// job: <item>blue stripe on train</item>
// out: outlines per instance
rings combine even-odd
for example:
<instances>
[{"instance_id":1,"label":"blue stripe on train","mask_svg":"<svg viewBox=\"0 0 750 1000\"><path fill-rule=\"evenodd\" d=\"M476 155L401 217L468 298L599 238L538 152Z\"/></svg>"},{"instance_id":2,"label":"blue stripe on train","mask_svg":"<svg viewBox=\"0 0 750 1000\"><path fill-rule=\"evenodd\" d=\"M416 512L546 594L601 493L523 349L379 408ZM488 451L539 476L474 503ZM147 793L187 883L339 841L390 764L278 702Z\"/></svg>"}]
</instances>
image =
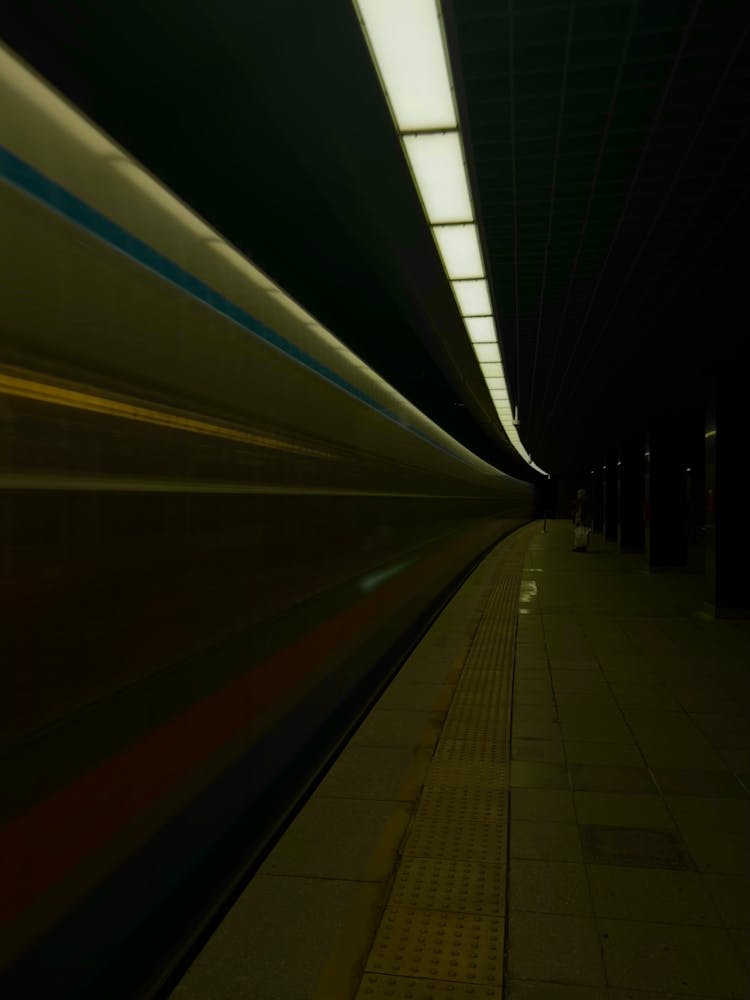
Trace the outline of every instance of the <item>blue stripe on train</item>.
<instances>
[{"instance_id":1,"label":"blue stripe on train","mask_svg":"<svg viewBox=\"0 0 750 1000\"><path fill-rule=\"evenodd\" d=\"M0 177L139 264L161 277L290 358L309 369L377 412L439 450L467 464L466 460L438 443L406 422L341 376L308 354L201 280L45 175L6 148L0 145Z\"/></svg>"}]
</instances>

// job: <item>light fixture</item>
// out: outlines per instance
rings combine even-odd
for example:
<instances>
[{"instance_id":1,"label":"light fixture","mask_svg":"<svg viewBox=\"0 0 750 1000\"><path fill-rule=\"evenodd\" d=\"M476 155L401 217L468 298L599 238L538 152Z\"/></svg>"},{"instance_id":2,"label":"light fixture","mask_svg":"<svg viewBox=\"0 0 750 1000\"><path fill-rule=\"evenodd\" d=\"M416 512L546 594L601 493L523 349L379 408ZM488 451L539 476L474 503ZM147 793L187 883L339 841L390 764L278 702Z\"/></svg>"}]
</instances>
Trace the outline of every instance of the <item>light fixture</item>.
<instances>
[{"instance_id":1,"label":"light fixture","mask_svg":"<svg viewBox=\"0 0 750 1000\"><path fill-rule=\"evenodd\" d=\"M502 363L480 361L480 367L485 377L503 377Z\"/></svg>"},{"instance_id":2,"label":"light fixture","mask_svg":"<svg viewBox=\"0 0 750 1000\"><path fill-rule=\"evenodd\" d=\"M484 277L483 267L476 228L474 224L433 226L433 233L447 274L450 279L471 279Z\"/></svg>"},{"instance_id":3,"label":"light fixture","mask_svg":"<svg viewBox=\"0 0 750 1000\"><path fill-rule=\"evenodd\" d=\"M356 4L369 46L396 124L399 132L458 127L446 62L438 10L433 0L359 0Z\"/></svg>"},{"instance_id":4,"label":"light fixture","mask_svg":"<svg viewBox=\"0 0 750 1000\"><path fill-rule=\"evenodd\" d=\"M445 133L420 133L404 135L403 140L410 166L429 222L433 224L473 221L473 216L459 134L455 131Z\"/></svg>"},{"instance_id":5,"label":"light fixture","mask_svg":"<svg viewBox=\"0 0 750 1000\"><path fill-rule=\"evenodd\" d=\"M439 0L353 0L420 198L447 275L490 393L497 387L492 383L499 381L507 394L480 245L475 221L450 68ZM518 421L517 407L514 415L509 405L496 408L502 425L511 443L531 466L541 472L524 448L513 423Z\"/></svg>"},{"instance_id":6,"label":"light fixture","mask_svg":"<svg viewBox=\"0 0 750 1000\"><path fill-rule=\"evenodd\" d=\"M497 344L487 343L473 344L474 351L480 363L481 361L500 363L500 354Z\"/></svg>"},{"instance_id":7,"label":"light fixture","mask_svg":"<svg viewBox=\"0 0 750 1000\"><path fill-rule=\"evenodd\" d=\"M494 321L492 316L476 316L465 318L464 323L472 343L489 342L496 342L497 338Z\"/></svg>"},{"instance_id":8,"label":"light fixture","mask_svg":"<svg viewBox=\"0 0 750 1000\"><path fill-rule=\"evenodd\" d=\"M488 286L485 279L479 280L460 280L451 282L460 311L463 317L488 316L492 311L490 303Z\"/></svg>"}]
</instances>

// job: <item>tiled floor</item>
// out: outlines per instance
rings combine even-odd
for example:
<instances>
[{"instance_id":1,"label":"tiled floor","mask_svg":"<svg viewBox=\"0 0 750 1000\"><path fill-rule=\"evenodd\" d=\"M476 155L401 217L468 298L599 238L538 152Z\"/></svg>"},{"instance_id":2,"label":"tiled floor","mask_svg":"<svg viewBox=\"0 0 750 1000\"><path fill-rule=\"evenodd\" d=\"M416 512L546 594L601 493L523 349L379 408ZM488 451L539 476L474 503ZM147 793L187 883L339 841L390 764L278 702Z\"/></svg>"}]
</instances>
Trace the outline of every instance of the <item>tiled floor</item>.
<instances>
[{"instance_id":1,"label":"tiled floor","mask_svg":"<svg viewBox=\"0 0 750 1000\"><path fill-rule=\"evenodd\" d=\"M622 556L595 538L590 553L572 553L570 524L552 521L546 534L532 526L494 552L464 585L414 652L174 993L175 1000L459 1000L721 1000L750 997L750 625L702 618L701 579L693 574L647 574L640 556ZM530 538L522 575L512 696L513 623L523 547ZM508 704L512 701L508 767Z\"/></svg>"},{"instance_id":2,"label":"tiled floor","mask_svg":"<svg viewBox=\"0 0 750 1000\"><path fill-rule=\"evenodd\" d=\"M509 709L518 586L526 545L537 529L531 525L502 543L469 577L412 654L173 993L174 1000L351 1000L357 994L420 1000L430 997L459 1000L460 978L474 1000L499 1000L502 986L507 840Z\"/></svg>"},{"instance_id":3,"label":"tiled floor","mask_svg":"<svg viewBox=\"0 0 750 1000\"><path fill-rule=\"evenodd\" d=\"M508 945L505 996L512 1000L650 1000L657 997L750 997L750 725L750 624L717 622L701 617L701 579L688 574L646 574L639 556L622 556L596 539L590 553L572 553L569 524L556 522L529 546L522 583L513 707L511 780Z\"/></svg>"}]
</instances>

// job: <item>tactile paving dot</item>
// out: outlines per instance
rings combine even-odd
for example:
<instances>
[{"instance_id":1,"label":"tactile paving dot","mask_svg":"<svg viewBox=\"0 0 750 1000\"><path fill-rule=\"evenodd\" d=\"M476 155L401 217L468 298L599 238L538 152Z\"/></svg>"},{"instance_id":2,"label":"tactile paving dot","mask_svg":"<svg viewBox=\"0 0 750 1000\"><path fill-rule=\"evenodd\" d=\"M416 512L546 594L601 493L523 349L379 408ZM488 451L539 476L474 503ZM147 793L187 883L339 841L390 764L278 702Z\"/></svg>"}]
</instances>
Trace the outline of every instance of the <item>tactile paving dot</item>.
<instances>
[{"instance_id":1,"label":"tactile paving dot","mask_svg":"<svg viewBox=\"0 0 750 1000\"><path fill-rule=\"evenodd\" d=\"M502 863L507 857L507 828L505 823L475 823L460 821L435 825L427 819L417 816L403 850L403 857L416 857L436 859L458 859L496 864Z\"/></svg>"},{"instance_id":2,"label":"tactile paving dot","mask_svg":"<svg viewBox=\"0 0 750 1000\"><path fill-rule=\"evenodd\" d=\"M472 761L480 761L486 763L492 763L502 766L507 758L507 748L504 743L493 739L485 740L448 738L440 740L434 755L446 759Z\"/></svg>"},{"instance_id":3,"label":"tactile paving dot","mask_svg":"<svg viewBox=\"0 0 750 1000\"><path fill-rule=\"evenodd\" d=\"M454 910L466 913L478 913L496 917L502 916L504 909L506 882L506 865L499 863L495 864L458 860L428 859L421 857L403 857L396 875L390 898L394 905L426 909Z\"/></svg>"},{"instance_id":4,"label":"tactile paving dot","mask_svg":"<svg viewBox=\"0 0 750 1000\"><path fill-rule=\"evenodd\" d=\"M470 984L500 984L502 979L504 920L481 915L452 913L445 911L429 911L405 907L389 907L385 913L368 960L366 971L462 982Z\"/></svg>"},{"instance_id":5,"label":"tactile paving dot","mask_svg":"<svg viewBox=\"0 0 750 1000\"><path fill-rule=\"evenodd\" d=\"M510 693L505 685L489 686L491 685L467 684L456 688L452 701L454 708L479 704L491 709L498 714L501 714L511 700Z\"/></svg>"},{"instance_id":6,"label":"tactile paving dot","mask_svg":"<svg viewBox=\"0 0 750 1000\"><path fill-rule=\"evenodd\" d=\"M502 1000L502 990L496 986L446 982L430 979L419 979L408 977L382 975L366 973L354 1000Z\"/></svg>"},{"instance_id":7,"label":"tactile paving dot","mask_svg":"<svg viewBox=\"0 0 750 1000\"><path fill-rule=\"evenodd\" d=\"M488 678L492 678L503 684L506 673L510 671L513 661L513 647L511 643L494 643L475 645L467 657L461 679L466 673L473 674L482 674Z\"/></svg>"},{"instance_id":8,"label":"tactile paving dot","mask_svg":"<svg viewBox=\"0 0 750 1000\"><path fill-rule=\"evenodd\" d=\"M500 700L506 699L508 690L513 661L513 657L510 650L496 658L489 664L480 667L476 664L467 664L459 677L457 686L459 690L466 689L467 691L475 689L481 686L484 690L492 690Z\"/></svg>"},{"instance_id":9,"label":"tactile paving dot","mask_svg":"<svg viewBox=\"0 0 750 1000\"><path fill-rule=\"evenodd\" d=\"M444 724L441 737L457 739L464 738L469 734L476 740L492 740L503 741L509 728L499 723L496 717L484 717L484 712L477 711L473 719L471 711L467 712L463 711L467 706L461 706L462 711L451 712ZM472 706L483 711L483 705Z\"/></svg>"},{"instance_id":10,"label":"tactile paving dot","mask_svg":"<svg viewBox=\"0 0 750 1000\"><path fill-rule=\"evenodd\" d=\"M451 705L447 714L445 722L446 727L460 726L463 730L462 735L481 729L488 729L499 735L507 731L509 712L509 700L502 705L487 705L482 702L458 703Z\"/></svg>"},{"instance_id":11,"label":"tactile paving dot","mask_svg":"<svg viewBox=\"0 0 750 1000\"><path fill-rule=\"evenodd\" d=\"M422 814L433 823L441 823L458 819L475 822L505 822L508 798L507 790L434 785L424 785L417 807L417 815Z\"/></svg>"},{"instance_id":12,"label":"tactile paving dot","mask_svg":"<svg viewBox=\"0 0 750 1000\"><path fill-rule=\"evenodd\" d=\"M507 787L507 776L506 769L498 763L486 763L469 760L464 761L436 756L431 761L425 780L425 784L481 788L501 790Z\"/></svg>"},{"instance_id":13,"label":"tactile paving dot","mask_svg":"<svg viewBox=\"0 0 750 1000\"><path fill-rule=\"evenodd\" d=\"M508 685L510 669L510 663L507 671L494 669L493 670L469 668L462 671L457 687L457 693L481 690L481 691L502 693Z\"/></svg>"}]
</instances>

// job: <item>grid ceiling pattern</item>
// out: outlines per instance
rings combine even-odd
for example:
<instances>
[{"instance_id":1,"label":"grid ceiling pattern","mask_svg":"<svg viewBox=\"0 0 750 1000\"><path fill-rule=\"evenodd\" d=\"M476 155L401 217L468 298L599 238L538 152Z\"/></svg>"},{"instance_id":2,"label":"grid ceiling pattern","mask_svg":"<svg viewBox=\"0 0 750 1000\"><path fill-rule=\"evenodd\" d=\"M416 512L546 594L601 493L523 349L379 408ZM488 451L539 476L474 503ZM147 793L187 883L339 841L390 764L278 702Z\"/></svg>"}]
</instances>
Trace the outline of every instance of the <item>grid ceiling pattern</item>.
<instances>
[{"instance_id":1,"label":"grid ceiling pattern","mask_svg":"<svg viewBox=\"0 0 750 1000\"><path fill-rule=\"evenodd\" d=\"M476 195L509 383L520 410L522 439L536 461L553 469L575 462L580 429L599 419L603 431L632 400L633 384L643 385L684 334L698 277L704 278L712 254L734 261L744 240L738 233L738 213L747 217L750 78L748 71L749 6L741 3L634 0L460 0L445 4L454 66L469 144Z\"/></svg>"}]
</instances>

